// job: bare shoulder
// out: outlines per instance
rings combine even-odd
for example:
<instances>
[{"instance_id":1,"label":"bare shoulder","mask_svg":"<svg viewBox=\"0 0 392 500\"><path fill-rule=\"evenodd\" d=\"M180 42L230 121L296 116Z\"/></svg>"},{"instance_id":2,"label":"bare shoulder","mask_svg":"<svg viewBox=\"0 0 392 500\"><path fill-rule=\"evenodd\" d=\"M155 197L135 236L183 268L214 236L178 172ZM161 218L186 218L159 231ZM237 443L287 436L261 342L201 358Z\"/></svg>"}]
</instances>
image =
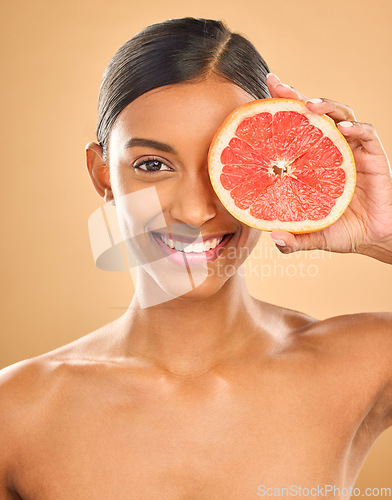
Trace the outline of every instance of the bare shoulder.
<instances>
[{"instance_id":1,"label":"bare shoulder","mask_svg":"<svg viewBox=\"0 0 392 500\"><path fill-rule=\"evenodd\" d=\"M20 417L10 418L14 423L23 419L24 412L23 407L30 414L35 405L41 410L45 407L45 403L51 401L62 387L73 377L74 373L90 371L94 371L95 367L100 367L118 362L123 354L121 346L122 328L121 330L121 317L67 344L41 355L15 363L5 368L0 371L0 418L10 417L11 411L20 411Z\"/></svg>"},{"instance_id":2,"label":"bare shoulder","mask_svg":"<svg viewBox=\"0 0 392 500\"><path fill-rule=\"evenodd\" d=\"M349 362L348 354L364 362L371 359L374 366L377 359L381 362L380 369L384 366L388 367L392 366L392 312L346 314L321 320L297 311L269 304L265 304L265 311L271 319L271 326L284 332L291 341L290 343L295 349L306 350L323 353L327 356L346 359L346 363Z\"/></svg>"},{"instance_id":3,"label":"bare shoulder","mask_svg":"<svg viewBox=\"0 0 392 500\"><path fill-rule=\"evenodd\" d=\"M299 356L301 360L311 360L311 366L316 367L323 375L324 380L339 384L349 389L352 397L358 402L362 401L367 409L367 429L372 428L377 435L388 427L392 425L392 313L387 312L379 313L366 313L342 315L322 320L318 320L294 311L280 309L279 314L284 324L289 324L287 339L290 339L287 350Z\"/></svg>"},{"instance_id":4,"label":"bare shoulder","mask_svg":"<svg viewBox=\"0 0 392 500\"><path fill-rule=\"evenodd\" d=\"M342 375L346 383L355 374L356 380L360 382L361 392L361 397L368 397L373 403L368 407L372 409L372 420L379 423L379 429L384 429L392 425L392 313L367 313L344 315L327 319L316 323L304 330L301 336L302 342L308 343L319 352L319 359L325 360L327 364Z\"/></svg>"},{"instance_id":5,"label":"bare shoulder","mask_svg":"<svg viewBox=\"0 0 392 500\"><path fill-rule=\"evenodd\" d=\"M39 393L48 389L47 385L51 379L50 373L53 369L48 361L44 361L39 358L34 358L18 362L0 370L0 417L2 422L15 427L19 420L23 421L24 415L22 409L27 407L36 400ZM0 424L0 433L4 426Z\"/></svg>"},{"instance_id":6,"label":"bare shoulder","mask_svg":"<svg viewBox=\"0 0 392 500\"><path fill-rule=\"evenodd\" d=\"M19 362L0 370L0 440L2 444L0 448L0 498L12 498L13 475L19 458L20 445L30 430L30 423L36 419L39 411L39 405L50 384L50 373L53 368L47 363L31 359Z\"/></svg>"},{"instance_id":7,"label":"bare shoulder","mask_svg":"<svg viewBox=\"0 0 392 500\"><path fill-rule=\"evenodd\" d=\"M59 377L59 363L49 356L44 355L24 360L13 364L0 370L0 441L3 437L9 441L12 440L16 441L29 427L30 423L37 420L38 413L43 410L46 402L50 399L54 387L58 381Z\"/></svg>"},{"instance_id":8,"label":"bare shoulder","mask_svg":"<svg viewBox=\"0 0 392 500\"><path fill-rule=\"evenodd\" d=\"M29 453L28 444L37 436L44 436L50 428L51 419L69 407L70 396L78 391L84 394L95 374L111 358L116 357L116 344L113 340L113 333L117 330L115 321L68 344L33 358L20 361L0 370L0 498L12 498L14 475L21 458Z\"/></svg>"},{"instance_id":9,"label":"bare shoulder","mask_svg":"<svg viewBox=\"0 0 392 500\"><path fill-rule=\"evenodd\" d=\"M51 392L50 388L62 381L71 367L104 362L115 357L115 342L113 333L116 329L116 320L67 344L48 352L32 358L20 361L0 370L0 411L6 407L11 408L19 403L26 405L38 400L42 403L42 398L46 393L49 397ZM1 404L2 401L6 401L7 405Z\"/></svg>"},{"instance_id":10,"label":"bare shoulder","mask_svg":"<svg viewBox=\"0 0 392 500\"><path fill-rule=\"evenodd\" d=\"M378 354L385 357L386 352L385 349L390 349L392 355L392 313L386 312L381 313L366 313L350 314L333 317L313 323L304 331L304 337L318 339L326 346L339 351L347 349L351 351L356 350L362 350L368 353Z\"/></svg>"}]
</instances>

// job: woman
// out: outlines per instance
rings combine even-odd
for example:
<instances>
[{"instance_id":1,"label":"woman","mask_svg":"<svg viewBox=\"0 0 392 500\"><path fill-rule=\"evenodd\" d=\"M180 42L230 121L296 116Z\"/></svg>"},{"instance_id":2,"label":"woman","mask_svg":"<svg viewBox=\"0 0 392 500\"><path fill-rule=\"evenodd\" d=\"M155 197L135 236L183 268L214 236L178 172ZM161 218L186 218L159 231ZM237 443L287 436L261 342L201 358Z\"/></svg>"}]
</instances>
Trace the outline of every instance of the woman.
<instances>
[{"instance_id":1,"label":"woman","mask_svg":"<svg viewBox=\"0 0 392 500\"><path fill-rule=\"evenodd\" d=\"M279 230L271 234L282 252L316 248L364 254L391 264L392 260L392 182L388 161L373 127L356 122L351 108L325 99L310 101L273 75L252 45L241 36L230 33L220 22L185 18L151 26L126 43L113 58L104 75L99 102L98 143L90 143L86 150L87 169L96 190L109 203L116 203L121 231L138 262L138 286L130 308L119 319L60 349L14 365L2 371L1 398L0 498L96 499L246 499L266 495L267 488L278 489L281 497L289 496L284 488L307 488L327 497L326 485L333 486L333 497L347 498L367 454L378 435L392 423L392 319L390 314L360 314L318 321L303 314L254 300L248 293L242 273L219 272L232 266L239 271L261 233L239 222L224 209L210 185L207 170L207 152L213 136L228 114L243 103L270 96L303 99L311 111L331 115L352 147L358 170L358 187L348 210L332 227L311 235L296 236ZM184 253L182 245L207 244Z\"/></svg>"}]
</instances>

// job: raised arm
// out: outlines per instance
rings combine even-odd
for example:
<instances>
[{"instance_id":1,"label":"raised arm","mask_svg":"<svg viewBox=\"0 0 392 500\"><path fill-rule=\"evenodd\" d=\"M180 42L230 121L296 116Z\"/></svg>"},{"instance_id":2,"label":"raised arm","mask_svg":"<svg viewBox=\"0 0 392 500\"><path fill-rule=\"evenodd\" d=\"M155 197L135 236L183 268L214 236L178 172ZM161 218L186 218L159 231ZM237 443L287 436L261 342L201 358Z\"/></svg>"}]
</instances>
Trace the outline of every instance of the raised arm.
<instances>
[{"instance_id":1,"label":"raised arm","mask_svg":"<svg viewBox=\"0 0 392 500\"><path fill-rule=\"evenodd\" d=\"M272 97L293 98L305 102L310 111L320 114L325 114L332 118L352 149L357 169L357 185L352 199L349 206L343 215L332 225L320 231L312 233L295 235L284 231L272 231L271 236L282 253L289 253L300 250L322 249L342 253L350 252L364 254L384 262L392 264L392 175L389 161L379 138L373 126L369 124L356 122L353 110L348 106L323 98L309 99L297 90L280 82L276 75L270 74L266 80Z\"/></svg>"}]
</instances>

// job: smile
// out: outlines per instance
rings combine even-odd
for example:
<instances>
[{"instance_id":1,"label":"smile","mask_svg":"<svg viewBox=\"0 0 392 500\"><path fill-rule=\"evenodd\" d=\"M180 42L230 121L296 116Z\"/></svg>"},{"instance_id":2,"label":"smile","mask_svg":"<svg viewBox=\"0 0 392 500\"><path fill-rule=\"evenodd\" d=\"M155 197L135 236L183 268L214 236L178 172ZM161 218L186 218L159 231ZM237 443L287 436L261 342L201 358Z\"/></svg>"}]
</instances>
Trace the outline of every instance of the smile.
<instances>
[{"instance_id":1,"label":"smile","mask_svg":"<svg viewBox=\"0 0 392 500\"><path fill-rule=\"evenodd\" d=\"M209 238L203 238L203 242L200 234L197 238L190 239L189 237L157 232L153 232L152 235L162 249L165 255L173 262L183 264L185 262L189 264L201 264L215 260L223 251L229 240L233 237L234 233L213 235Z\"/></svg>"},{"instance_id":2,"label":"smile","mask_svg":"<svg viewBox=\"0 0 392 500\"><path fill-rule=\"evenodd\" d=\"M173 249L183 252L188 253L202 253L215 248L222 242L225 236L220 237L197 243L190 243L177 240L166 236L162 234L159 234L160 239L168 246Z\"/></svg>"}]
</instances>

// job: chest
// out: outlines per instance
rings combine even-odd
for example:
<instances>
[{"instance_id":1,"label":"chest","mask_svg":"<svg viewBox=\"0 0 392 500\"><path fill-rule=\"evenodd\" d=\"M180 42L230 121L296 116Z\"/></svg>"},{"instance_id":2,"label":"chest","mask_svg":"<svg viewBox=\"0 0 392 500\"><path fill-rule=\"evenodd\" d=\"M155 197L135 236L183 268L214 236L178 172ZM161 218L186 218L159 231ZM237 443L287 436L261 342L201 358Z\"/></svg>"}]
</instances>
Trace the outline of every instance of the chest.
<instances>
[{"instance_id":1,"label":"chest","mask_svg":"<svg viewBox=\"0 0 392 500\"><path fill-rule=\"evenodd\" d=\"M24 456L35 457L26 462L24 484L29 484L32 499L140 498L164 498L170 500L256 498L259 486L286 487L294 483L309 487L320 481L337 481L347 447L351 441L355 417L346 398L333 398L326 385L322 389L316 384L281 384L278 379L268 378L255 384L245 380L235 386L220 379L213 387L198 385L145 391L141 386L130 392L95 390L78 394L66 391L46 416L40 430L32 438Z\"/></svg>"}]
</instances>

